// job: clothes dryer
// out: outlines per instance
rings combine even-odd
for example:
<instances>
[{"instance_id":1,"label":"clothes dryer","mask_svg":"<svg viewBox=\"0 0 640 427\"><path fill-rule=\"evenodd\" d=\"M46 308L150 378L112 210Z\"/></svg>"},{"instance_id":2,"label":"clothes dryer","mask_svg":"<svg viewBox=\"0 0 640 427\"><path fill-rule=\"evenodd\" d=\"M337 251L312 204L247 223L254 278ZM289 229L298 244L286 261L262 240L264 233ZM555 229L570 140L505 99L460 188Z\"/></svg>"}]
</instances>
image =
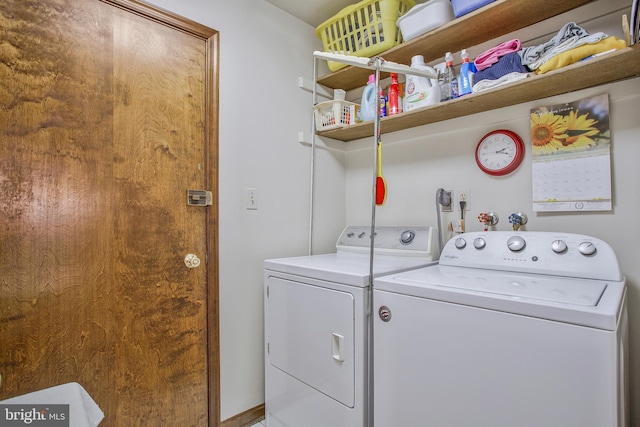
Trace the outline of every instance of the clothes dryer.
<instances>
[{"instance_id":1,"label":"clothes dryer","mask_svg":"<svg viewBox=\"0 0 640 427\"><path fill-rule=\"evenodd\" d=\"M370 292L370 266L371 228L367 226L350 226L345 229L338 239L335 253L268 260L264 261L265 327L265 390L266 422L269 427L366 427L370 419L368 399L369 376ZM438 253L435 244L435 230L430 227L376 227L373 273L374 277L433 264Z\"/></svg>"},{"instance_id":2,"label":"clothes dryer","mask_svg":"<svg viewBox=\"0 0 640 427\"><path fill-rule=\"evenodd\" d=\"M604 241L584 235L546 232L487 232L463 234L447 243L437 265L374 279L374 355L374 425L379 426L463 426L486 427L507 426L530 427L623 427L628 425L626 376L628 331L627 326L626 286L613 250Z\"/></svg>"}]
</instances>

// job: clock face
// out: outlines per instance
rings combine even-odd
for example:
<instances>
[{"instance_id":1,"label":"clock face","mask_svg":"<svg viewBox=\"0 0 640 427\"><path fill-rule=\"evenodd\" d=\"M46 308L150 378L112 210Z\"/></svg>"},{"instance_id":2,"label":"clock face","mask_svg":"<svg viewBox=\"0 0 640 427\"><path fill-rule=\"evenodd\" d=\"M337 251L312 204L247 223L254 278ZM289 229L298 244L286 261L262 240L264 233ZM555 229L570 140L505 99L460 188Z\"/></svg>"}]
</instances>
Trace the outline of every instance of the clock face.
<instances>
[{"instance_id":1,"label":"clock face","mask_svg":"<svg viewBox=\"0 0 640 427\"><path fill-rule=\"evenodd\" d=\"M476 149L476 162L482 171L488 174L496 176L505 175L514 171L520 164L524 157L524 145L521 138L515 133L507 130L497 130L489 133L482 138L479 142Z\"/></svg>"}]
</instances>

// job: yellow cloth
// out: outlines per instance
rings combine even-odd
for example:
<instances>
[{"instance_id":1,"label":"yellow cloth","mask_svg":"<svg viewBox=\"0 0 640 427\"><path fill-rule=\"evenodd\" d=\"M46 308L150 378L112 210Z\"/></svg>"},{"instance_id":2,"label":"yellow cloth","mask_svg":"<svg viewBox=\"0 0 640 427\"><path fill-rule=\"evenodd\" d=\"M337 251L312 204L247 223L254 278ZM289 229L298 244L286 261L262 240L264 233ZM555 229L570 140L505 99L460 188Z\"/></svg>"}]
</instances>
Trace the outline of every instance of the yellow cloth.
<instances>
[{"instance_id":1,"label":"yellow cloth","mask_svg":"<svg viewBox=\"0 0 640 427\"><path fill-rule=\"evenodd\" d=\"M582 45L559 54L553 57L538 68L535 72L536 74L540 74L572 64L592 55L614 49L622 49L626 47L626 42L613 36L610 36L596 43Z\"/></svg>"}]
</instances>

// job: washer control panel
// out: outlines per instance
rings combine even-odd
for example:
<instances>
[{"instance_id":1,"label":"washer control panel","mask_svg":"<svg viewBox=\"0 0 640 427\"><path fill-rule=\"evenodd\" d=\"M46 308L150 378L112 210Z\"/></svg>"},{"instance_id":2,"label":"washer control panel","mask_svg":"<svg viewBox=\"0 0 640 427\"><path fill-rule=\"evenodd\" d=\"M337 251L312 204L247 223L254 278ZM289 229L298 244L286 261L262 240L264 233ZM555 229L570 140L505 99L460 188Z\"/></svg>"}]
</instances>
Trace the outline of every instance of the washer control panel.
<instances>
[{"instance_id":1,"label":"washer control panel","mask_svg":"<svg viewBox=\"0 0 640 427\"><path fill-rule=\"evenodd\" d=\"M374 249L376 253L389 255L429 257L431 259L437 258L435 239L436 232L432 227L424 226L377 226L375 230ZM336 246L338 252L352 252L367 253L371 247L371 226L347 226L339 237Z\"/></svg>"},{"instance_id":2,"label":"washer control panel","mask_svg":"<svg viewBox=\"0 0 640 427\"><path fill-rule=\"evenodd\" d=\"M445 246L440 257L440 265L480 268L496 270L512 271L606 280L622 280L615 252L606 242L591 236L570 233L540 232L535 231L519 232L489 231L465 233L452 238Z\"/></svg>"}]
</instances>

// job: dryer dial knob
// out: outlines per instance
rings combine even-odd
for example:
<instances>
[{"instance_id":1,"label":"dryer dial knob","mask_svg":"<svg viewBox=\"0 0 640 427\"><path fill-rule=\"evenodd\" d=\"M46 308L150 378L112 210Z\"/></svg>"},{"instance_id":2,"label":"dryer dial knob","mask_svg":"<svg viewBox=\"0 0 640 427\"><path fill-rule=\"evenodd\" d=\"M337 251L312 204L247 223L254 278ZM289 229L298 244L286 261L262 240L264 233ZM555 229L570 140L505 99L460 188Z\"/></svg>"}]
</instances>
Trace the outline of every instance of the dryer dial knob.
<instances>
[{"instance_id":1,"label":"dryer dial knob","mask_svg":"<svg viewBox=\"0 0 640 427\"><path fill-rule=\"evenodd\" d=\"M579 244L579 252L584 255L586 256L590 256L595 254L596 252L596 247L592 242L586 241Z\"/></svg>"},{"instance_id":2,"label":"dryer dial knob","mask_svg":"<svg viewBox=\"0 0 640 427\"><path fill-rule=\"evenodd\" d=\"M511 236L507 241L507 245L509 249L513 252L517 252L523 249L526 245L525 239L520 236Z\"/></svg>"},{"instance_id":3,"label":"dryer dial knob","mask_svg":"<svg viewBox=\"0 0 640 427\"><path fill-rule=\"evenodd\" d=\"M562 240L556 240L552 242L551 247L553 251L554 252L559 254L564 253L567 249L567 244Z\"/></svg>"},{"instance_id":4,"label":"dryer dial knob","mask_svg":"<svg viewBox=\"0 0 640 427\"><path fill-rule=\"evenodd\" d=\"M457 249L461 249L465 248L466 244L466 241L462 238L457 238L455 241L455 246Z\"/></svg>"},{"instance_id":5,"label":"dryer dial knob","mask_svg":"<svg viewBox=\"0 0 640 427\"><path fill-rule=\"evenodd\" d=\"M486 246L486 242L483 238L479 237L475 239L474 238L473 244L476 249L482 249Z\"/></svg>"},{"instance_id":6,"label":"dryer dial knob","mask_svg":"<svg viewBox=\"0 0 640 427\"><path fill-rule=\"evenodd\" d=\"M401 243L406 245L411 243L414 240L415 236L415 232L412 230L406 230L401 234L400 241Z\"/></svg>"}]
</instances>

